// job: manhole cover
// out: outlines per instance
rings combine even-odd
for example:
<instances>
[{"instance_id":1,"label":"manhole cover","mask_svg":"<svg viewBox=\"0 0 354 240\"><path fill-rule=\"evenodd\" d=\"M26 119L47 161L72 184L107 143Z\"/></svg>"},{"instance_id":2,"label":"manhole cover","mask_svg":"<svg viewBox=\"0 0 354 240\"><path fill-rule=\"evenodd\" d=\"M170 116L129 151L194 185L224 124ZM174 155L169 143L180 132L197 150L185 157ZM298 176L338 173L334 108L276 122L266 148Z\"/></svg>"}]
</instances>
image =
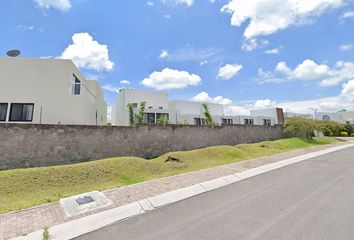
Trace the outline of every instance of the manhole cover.
<instances>
[{"instance_id":1,"label":"manhole cover","mask_svg":"<svg viewBox=\"0 0 354 240\"><path fill-rule=\"evenodd\" d=\"M84 196L84 197L76 199L76 202L80 205L87 204L95 201L94 200L91 196Z\"/></svg>"}]
</instances>

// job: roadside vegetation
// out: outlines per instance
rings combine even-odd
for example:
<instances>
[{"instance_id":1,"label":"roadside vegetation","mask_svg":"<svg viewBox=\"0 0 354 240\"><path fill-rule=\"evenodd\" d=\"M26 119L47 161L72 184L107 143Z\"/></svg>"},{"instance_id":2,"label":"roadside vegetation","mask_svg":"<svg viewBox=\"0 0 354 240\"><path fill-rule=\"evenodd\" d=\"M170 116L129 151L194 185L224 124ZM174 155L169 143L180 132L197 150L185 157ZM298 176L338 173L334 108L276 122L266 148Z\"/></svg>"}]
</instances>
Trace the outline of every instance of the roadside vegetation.
<instances>
[{"instance_id":1,"label":"roadside vegetation","mask_svg":"<svg viewBox=\"0 0 354 240\"><path fill-rule=\"evenodd\" d=\"M324 121L309 119L298 117L294 118L291 118L287 120L284 126L284 134L290 137L297 137L311 139L315 136L315 132L321 133L325 136L336 137L343 136L341 137L346 137L350 136L354 137L353 126L349 124L344 125L333 121Z\"/></svg>"},{"instance_id":2,"label":"roadside vegetation","mask_svg":"<svg viewBox=\"0 0 354 240\"><path fill-rule=\"evenodd\" d=\"M89 191L110 189L163 177L189 172L202 169L246 160L263 156L271 155L297 149L306 148L314 146L333 143L338 140L324 137L308 139L292 138L275 141L270 141L253 144L244 144L233 146L217 146L189 151L171 152L151 160L133 157L121 157L69 165L37 168L0 171L0 213L23 209L42 204L56 202L61 198ZM178 159L178 161L165 161L169 159Z\"/></svg>"}]
</instances>

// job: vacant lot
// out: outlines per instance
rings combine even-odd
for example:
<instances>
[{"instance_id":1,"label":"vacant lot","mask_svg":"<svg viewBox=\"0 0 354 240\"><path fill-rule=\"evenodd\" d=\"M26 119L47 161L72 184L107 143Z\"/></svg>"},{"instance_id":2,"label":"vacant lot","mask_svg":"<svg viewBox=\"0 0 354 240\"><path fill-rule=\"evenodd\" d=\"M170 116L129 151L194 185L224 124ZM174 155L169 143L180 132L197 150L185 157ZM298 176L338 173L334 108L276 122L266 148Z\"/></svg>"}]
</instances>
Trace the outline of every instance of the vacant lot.
<instances>
[{"instance_id":1,"label":"vacant lot","mask_svg":"<svg viewBox=\"0 0 354 240\"><path fill-rule=\"evenodd\" d=\"M302 148L306 148L318 145L334 143L338 140L330 138L315 138L312 140L308 140L296 138L292 138L269 142L264 142L253 144L245 144L233 146L218 146L189 151L177 152L168 153L155 159L149 160L133 157L123 157L107 159L84 163L60 166L0 171L0 213L5 213L10 211L22 209L46 203L54 202L64 197L94 190L104 190L154 179L221 165L288 151ZM183 162L164 162L170 156L180 159Z\"/></svg>"}]
</instances>

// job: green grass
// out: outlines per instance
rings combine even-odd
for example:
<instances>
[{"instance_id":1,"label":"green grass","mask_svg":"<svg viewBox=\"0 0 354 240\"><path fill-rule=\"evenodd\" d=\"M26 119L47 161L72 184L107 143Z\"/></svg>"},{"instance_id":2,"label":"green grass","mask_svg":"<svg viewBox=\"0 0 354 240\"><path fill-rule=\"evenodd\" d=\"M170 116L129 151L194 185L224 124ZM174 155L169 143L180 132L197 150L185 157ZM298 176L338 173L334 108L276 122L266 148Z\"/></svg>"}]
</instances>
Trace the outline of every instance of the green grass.
<instances>
[{"instance_id":1,"label":"green grass","mask_svg":"<svg viewBox=\"0 0 354 240\"><path fill-rule=\"evenodd\" d=\"M101 160L77 164L49 167L0 171L0 213L5 213L10 211L23 209L38 205L57 201L61 198L85 192L96 190L104 190L164 177L230 163L242 161L254 158L288 151L308 147L336 142L337 140L329 138L316 138L309 140L294 138L268 142L264 142L253 144L244 144L233 146L218 146L189 151L174 152L166 154L157 158L149 160L133 157L121 157ZM175 156L184 162L165 162L168 156Z\"/></svg>"}]
</instances>

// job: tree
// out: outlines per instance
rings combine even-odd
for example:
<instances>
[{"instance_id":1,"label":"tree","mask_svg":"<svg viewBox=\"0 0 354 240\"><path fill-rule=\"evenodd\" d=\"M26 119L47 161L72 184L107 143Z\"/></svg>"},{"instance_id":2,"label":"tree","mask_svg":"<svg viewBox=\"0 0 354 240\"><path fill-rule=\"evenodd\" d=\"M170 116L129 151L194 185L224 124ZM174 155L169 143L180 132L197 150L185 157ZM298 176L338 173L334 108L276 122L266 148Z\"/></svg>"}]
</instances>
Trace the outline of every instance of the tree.
<instances>
[{"instance_id":1,"label":"tree","mask_svg":"<svg viewBox=\"0 0 354 240\"><path fill-rule=\"evenodd\" d=\"M283 132L286 136L291 137L298 137L311 139L314 135L314 131L317 130L317 127L314 120L307 119L299 117L294 117L296 118L292 118L288 119L284 125L284 129Z\"/></svg>"},{"instance_id":2,"label":"tree","mask_svg":"<svg viewBox=\"0 0 354 240\"><path fill-rule=\"evenodd\" d=\"M135 124L135 119L133 105L130 103L127 104L127 105L129 113L129 124L130 126L134 126Z\"/></svg>"},{"instance_id":3,"label":"tree","mask_svg":"<svg viewBox=\"0 0 354 240\"><path fill-rule=\"evenodd\" d=\"M209 110L209 106L206 104L201 105L203 106L204 110L205 122L207 126L212 127L214 126L214 122L211 115Z\"/></svg>"},{"instance_id":4,"label":"tree","mask_svg":"<svg viewBox=\"0 0 354 240\"><path fill-rule=\"evenodd\" d=\"M140 109L138 114L135 114L135 121L136 119L135 123L140 124L144 122L144 115L146 103L146 101L142 101L141 103L140 101Z\"/></svg>"},{"instance_id":5,"label":"tree","mask_svg":"<svg viewBox=\"0 0 354 240\"><path fill-rule=\"evenodd\" d=\"M158 120L158 124L163 125L168 125L169 123L169 119L165 116L161 116Z\"/></svg>"}]
</instances>

